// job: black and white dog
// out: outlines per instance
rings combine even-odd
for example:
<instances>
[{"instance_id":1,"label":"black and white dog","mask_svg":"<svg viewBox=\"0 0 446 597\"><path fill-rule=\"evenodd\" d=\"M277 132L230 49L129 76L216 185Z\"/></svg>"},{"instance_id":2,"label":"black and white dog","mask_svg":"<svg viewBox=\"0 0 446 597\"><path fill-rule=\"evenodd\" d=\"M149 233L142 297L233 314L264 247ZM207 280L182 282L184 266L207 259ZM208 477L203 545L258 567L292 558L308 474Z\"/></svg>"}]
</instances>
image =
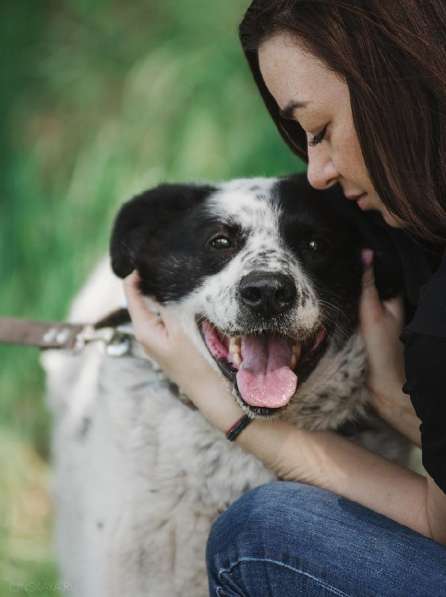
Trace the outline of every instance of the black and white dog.
<instances>
[{"instance_id":1,"label":"black and white dog","mask_svg":"<svg viewBox=\"0 0 446 597\"><path fill-rule=\"evenodd\" d=\"M215 185L163 185L127 201L117 216L111 242L111 262L114 273L122 278L136 268L141 276L141 291L174 311L190 337L209 363L232 383L236 402L252 417L277 417L309 430L335 429L388 458L404 461L408 446L372 413L365 384L366 362L362 341L357 332L361 274L361 249L366 246L375 249L375 275L382 298L398 293L402 276L385 236L373 227L357 208L341 198L338 189L318 192L310 188L303 175L277 179L243 179ZM50 401L55 415L54 452L56 479L58 547L63 576L73 595L85 597L207 595L204 549L213 519L244 492L275 477L256 458L229 442L200 415L135 342L132 353L116 359L92 344L80 354L49 352L43 356L47 372ZM91 277L72 308L71 319L86 321L121 305L120 281L103 265Z\"/></svg>"}]
</instances>

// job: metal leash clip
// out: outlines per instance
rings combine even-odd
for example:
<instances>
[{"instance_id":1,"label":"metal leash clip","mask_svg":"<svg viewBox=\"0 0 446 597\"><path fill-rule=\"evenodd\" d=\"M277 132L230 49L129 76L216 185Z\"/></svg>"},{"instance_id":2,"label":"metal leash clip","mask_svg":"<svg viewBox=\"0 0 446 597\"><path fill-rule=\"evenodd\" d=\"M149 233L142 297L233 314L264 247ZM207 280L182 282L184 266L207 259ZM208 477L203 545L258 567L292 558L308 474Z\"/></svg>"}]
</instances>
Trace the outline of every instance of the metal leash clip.
<instances>
[{"instance_id":1,"label":"metal leash clip","mask_svg":"<svg viewBox=\"0 0 446 597\"><path fill-rule=\"evenodd\" d=\"M108 355L115 357L120 357L131 353L132 335L117 328L106 327L97 329L91 325L86 325L77 336L74 348L75 353L83 350L87 344L94 342L102 342Z\"/></svg>"}]
</instances>

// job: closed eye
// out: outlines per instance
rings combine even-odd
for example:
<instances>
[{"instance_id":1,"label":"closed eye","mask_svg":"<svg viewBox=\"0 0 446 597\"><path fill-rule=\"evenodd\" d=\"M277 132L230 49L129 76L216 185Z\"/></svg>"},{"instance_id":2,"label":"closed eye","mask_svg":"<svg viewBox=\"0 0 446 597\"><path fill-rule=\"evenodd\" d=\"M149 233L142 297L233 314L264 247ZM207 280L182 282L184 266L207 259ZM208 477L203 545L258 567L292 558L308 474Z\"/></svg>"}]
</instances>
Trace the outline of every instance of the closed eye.
<instances>
[{"instance_id":1,"label":"closed eye","mask_svg":"<svg viewBox=\"0 0 446 597\"><path fill-rule=\"evenodd\" d=\"M312 139L308 141L308 145L310 146L314 146L320 143L324 139L328 126L327 124L320 132L315 135L314 135Z\"/></svg>"}]
</instances>

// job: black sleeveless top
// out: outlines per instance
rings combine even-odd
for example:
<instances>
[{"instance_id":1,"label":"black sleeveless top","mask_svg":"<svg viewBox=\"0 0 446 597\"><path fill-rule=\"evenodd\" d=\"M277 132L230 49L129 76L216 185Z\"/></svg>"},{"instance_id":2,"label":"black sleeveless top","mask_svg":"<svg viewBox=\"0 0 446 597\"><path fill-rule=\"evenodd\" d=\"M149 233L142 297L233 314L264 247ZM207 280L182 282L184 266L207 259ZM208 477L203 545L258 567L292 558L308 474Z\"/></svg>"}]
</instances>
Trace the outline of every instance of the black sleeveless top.
<instances>
[{"instance_id":1,"label":"black sleeveless top","mask_svg":"<svg viewBox=\"0 0 446 597\"><path fill-rule=\"evenodd\" d=\"M404 347L406 381L402 389L408 395L421 422L420 428L423 466L439 487L446 493L446 252L442 255L444 247L440 250L428 244L417 241L401 230L387 227L387 232L391 239L402 267L403 279L405 290L404 295L408 322L401 336Z\"/></svg>"}]
</instances>

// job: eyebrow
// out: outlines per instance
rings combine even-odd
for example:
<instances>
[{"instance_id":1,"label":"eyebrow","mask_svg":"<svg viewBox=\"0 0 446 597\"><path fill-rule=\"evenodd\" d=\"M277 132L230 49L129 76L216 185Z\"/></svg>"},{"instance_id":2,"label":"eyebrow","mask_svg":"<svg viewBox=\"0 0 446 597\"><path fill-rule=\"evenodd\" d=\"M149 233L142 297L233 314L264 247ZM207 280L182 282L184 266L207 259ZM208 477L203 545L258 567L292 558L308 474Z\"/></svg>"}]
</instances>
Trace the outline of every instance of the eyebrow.
<instances>
[{"instance_id":1,"label":"eyebrow","mask_svg":"<svg viewBox=\"0 0 446 597\"><path fill-rule=\"evenodd\" d=\"M283 110L279 110L279 114L281 118L286 119L292 119L293 117L294 110L298 109L299 108L303 108L307 106L309 102L292 100L286 106Z\"/></svg>"}]
</instances>

